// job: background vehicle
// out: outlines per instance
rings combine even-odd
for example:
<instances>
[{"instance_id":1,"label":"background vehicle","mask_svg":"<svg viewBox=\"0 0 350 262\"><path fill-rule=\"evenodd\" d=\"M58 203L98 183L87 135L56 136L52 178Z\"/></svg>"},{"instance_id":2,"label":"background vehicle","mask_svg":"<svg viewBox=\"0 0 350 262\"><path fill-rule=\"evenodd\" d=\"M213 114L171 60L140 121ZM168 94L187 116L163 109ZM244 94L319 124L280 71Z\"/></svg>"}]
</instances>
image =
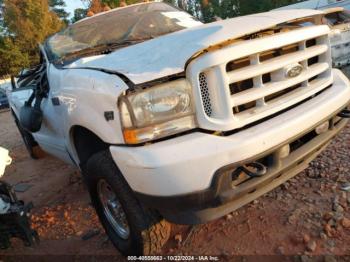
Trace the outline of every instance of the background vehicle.
<instances>
[{"instance_id":1,"label":"background vehicle","mask_svg":"<svg viewBox=\"0 0 350 262\"><path fill-rule=\"evenodd\" d=\"M9 108L9 104L6 94L4 90L0 89L0 110L3 109Z\"/></svg>"},{"instance_id":2,"label":"background vehicle","mask_svg":"<svg viewBox=\"0 0 350 262\"><path fill-rule=\"evenodd\" d=\"M325 10L326 15L325 16L326 23L330 26L331 30L330 36L330 40L332 48L332 56L333 66L337 67L341 67L346 65L350 63L350 13L349 11L339 7L340 8L334 8Z\"/></svg>"},{"instance_id":3,"label":"background vehicle","mask_svg":"<svg viewBox=\"0 0 350 262\"><path fill-rule=\"evenodd\" d=\"M286 10L290 9L303 8L322 9L325 14L324 23L330 26L331 30L330 35L330 39L332 50L332 59L334 67L342 67L350 63L349 53L350 41L350 36L349 32L350 24L350 15L348 9L350 9L350 1L307 1L297 4L283 7L275 10Z\"/></svg>"},{"instance_id":4,"label":"background vehicle","mask_svg":"<svg viewBox=\"0 0 350 262\"><path fill-rule=\"evenodd\" d=\"M329 39L329 27L321 24L324 12L309 10L271 12L226 20L203 25L189 15L163 3L146 3L114 10L80 21L48 39L40 48L41 64L21 73L15 82L9 98L15 120L30 152L36 146L80 168L87 183L92 201L103 225L113 244L125 254L151 254L157 252L169 237L170 226L166 221L183 224L204 223L224 215L251 201L284 182L305 168L346 124L350 113L347 109L350 99L350 82L340 71L332 69Z\"/></svg>"}]
</instances>

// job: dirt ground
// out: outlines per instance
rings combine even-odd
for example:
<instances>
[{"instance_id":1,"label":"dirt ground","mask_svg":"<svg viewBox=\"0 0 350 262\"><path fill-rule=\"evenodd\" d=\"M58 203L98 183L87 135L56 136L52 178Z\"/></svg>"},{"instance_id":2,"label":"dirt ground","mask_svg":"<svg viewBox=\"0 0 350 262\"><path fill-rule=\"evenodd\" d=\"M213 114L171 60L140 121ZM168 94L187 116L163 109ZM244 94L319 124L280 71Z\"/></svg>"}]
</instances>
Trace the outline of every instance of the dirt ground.
<instances>
[{"instance_id":1,"label":"dirt ground","mask_svg":"<svg viewBox=\"0 0 350 262\"><path fill-rule=\"evenodd\" d=\"M345 183L350 182L350 124L316 160L312 162L309 168L285 184L250 204L220 219L204 225L192 227L174 225L171 239L163 249L162 254L183 255L218 255L225 259L237 255L302 255L302 261L307 261L307 255L350 255L350 193L340 189ZM0 251L0 261L10 255L68 255L103 258L102 255L122 259L121 255L114 248L106 236L98 221L79 173L73 168L54 158L49 156L39 160L32 160L28 155L9 112L2 112L0 116L0 145L10 150L14 163L7 168L4 179L13 185L21 183L31 187L25 192L16 194L25 201L32 201L35 206L32 213L33 227L37 229L41 239L40 245L33 247L24 247L20 241L14 240L11 248L5 251ZM337 261L330 257L326 257L328 261Z\"/></svg>"}]
</instances>

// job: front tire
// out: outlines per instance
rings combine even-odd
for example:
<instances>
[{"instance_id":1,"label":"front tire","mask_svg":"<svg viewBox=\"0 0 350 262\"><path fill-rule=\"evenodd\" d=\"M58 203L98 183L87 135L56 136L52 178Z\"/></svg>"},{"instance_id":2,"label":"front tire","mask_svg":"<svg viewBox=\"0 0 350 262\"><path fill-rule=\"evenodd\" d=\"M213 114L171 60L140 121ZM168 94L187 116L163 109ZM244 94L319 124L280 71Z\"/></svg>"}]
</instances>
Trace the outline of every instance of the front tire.
<instances>
[{"instance_id":1,"label":"front tire","mask_svg":"<svg viewBox=\"0 0 350 262\"><path fill-rule=\"evenodd\" d=\"M95 154L88 160L84 169L85 177L93 204L99 217L101 223L114 246L124 255L149 255L158 253L169 238L171 229L170 224L157 214L145 209L136 199L131 189L113 160L109 151L107 150Z\"/></svg>"}]
</instances>

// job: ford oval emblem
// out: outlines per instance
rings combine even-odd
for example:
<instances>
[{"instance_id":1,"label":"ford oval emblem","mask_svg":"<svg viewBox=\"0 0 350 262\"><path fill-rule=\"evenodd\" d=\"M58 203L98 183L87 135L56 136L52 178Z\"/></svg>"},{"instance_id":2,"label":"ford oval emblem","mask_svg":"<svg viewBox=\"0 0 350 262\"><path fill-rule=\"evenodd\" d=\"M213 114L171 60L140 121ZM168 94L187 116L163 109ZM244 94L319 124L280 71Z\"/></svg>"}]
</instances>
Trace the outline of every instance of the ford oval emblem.
<instances>
[{"instance_id":1,"label":"ford oval emblem","mask_svg":"<svg viewBox=\"0 0 350 262\"><path fill-rule=\"evenodd\" d=\"M286 68L286 77L291 78L297 77L298 76L302 73L303 69L303 66L299 64L294 64Z\"/></svg>"}]
</instances>

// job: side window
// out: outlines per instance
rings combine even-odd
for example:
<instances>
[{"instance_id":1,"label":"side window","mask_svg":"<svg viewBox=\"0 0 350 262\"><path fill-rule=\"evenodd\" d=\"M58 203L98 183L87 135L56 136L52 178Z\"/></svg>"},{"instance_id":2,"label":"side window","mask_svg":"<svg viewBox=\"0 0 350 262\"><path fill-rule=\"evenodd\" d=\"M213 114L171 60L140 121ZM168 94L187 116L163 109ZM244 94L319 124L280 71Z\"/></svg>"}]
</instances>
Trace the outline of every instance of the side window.
<instances>
[{"instance_id":1,"label":"side window","mask_svg":"<svg viewBox=\"0 0 350 262\"><path fill-rule=\"evenodd\" d=\"M46 60L43 55L40 51L40 60L39 64L29 69L23 69L20 73L17 79L17 87L22 88L30 88L36 91L34 92L38 94L39 94L44 97L45 97L49 89L47 77L47 64Z\"/></svg>"}]
</instances>

